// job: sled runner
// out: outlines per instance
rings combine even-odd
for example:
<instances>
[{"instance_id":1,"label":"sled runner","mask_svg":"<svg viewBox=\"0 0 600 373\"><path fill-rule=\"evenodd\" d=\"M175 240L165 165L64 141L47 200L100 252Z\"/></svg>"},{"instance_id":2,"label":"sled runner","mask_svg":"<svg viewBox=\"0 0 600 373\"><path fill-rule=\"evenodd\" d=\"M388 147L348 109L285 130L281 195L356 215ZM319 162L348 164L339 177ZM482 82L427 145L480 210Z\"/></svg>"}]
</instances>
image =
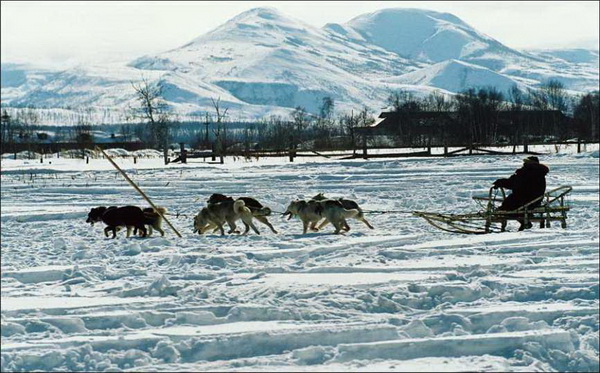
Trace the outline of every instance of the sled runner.
<instances>
[{"instance_id":1,"label":"sled runner","mask_svg":"<svg viewBox=\"0 0 600 373\"><path fill-rule=\"evenodd\" d=\"M473 197L482 207L481 211L468 214L448 214L416 211L412 214L422 218L435 227L448 232L470 234L483 234L495 232L505 232L508 220L522 221L523 226L530 228L533 222L539 222L540 228L551 227L551 221L559 221L562 228L566 228L567 212L571 209L564 199L572 190L572 186L561 186L547 192L543 195L515 210L509 211L497 210L506 196L503 188L490 188L488 197ZM536 207L531 207L537 205L541 200L541 204Z\"/></svg>"}]
</instances>

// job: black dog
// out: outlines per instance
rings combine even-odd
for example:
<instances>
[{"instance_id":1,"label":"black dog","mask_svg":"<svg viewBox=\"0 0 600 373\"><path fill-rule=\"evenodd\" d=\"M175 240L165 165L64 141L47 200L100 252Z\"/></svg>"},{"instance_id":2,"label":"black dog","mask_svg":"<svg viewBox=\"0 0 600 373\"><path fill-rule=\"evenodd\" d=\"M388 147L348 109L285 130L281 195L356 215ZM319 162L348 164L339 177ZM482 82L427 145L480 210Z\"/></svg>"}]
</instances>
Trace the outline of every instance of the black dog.
<instances>
[{"instance_id":1,"label":"black dog","mask_svg":"<svg viewBox=\"0 0 600 373\"><path fill-rule=\"evenodd\" d=\"M107 208L102 206L97 208L92 208L86 221L93 225L95 222L102 221L107 225L104 230L105 236L108 236L109 230L113 233L112 238L116 238L117 227L123 226L128 227L128 238L129 236L129 227L134 227L142 233L142 237L146 237L147 233L145 226L145 224L153 224L150 218L145 214L141 208L134 206L115 207L113 206Z\"/></svg>"},{"instance_id":2,"label":"black dog","mask_svg":"<svg viewBox=\"0 0 600 373\"><path fill-rule=\"evenodd\" d=\"M88 219L87 217L86 223L90 223L93 226L95 222L98 222L102 220L101 218L104 213L108 210L117 208L117 206L109 206L111 207L100 206L102 207L92 208L88 215Z\"/></svg>"}]
</instances>

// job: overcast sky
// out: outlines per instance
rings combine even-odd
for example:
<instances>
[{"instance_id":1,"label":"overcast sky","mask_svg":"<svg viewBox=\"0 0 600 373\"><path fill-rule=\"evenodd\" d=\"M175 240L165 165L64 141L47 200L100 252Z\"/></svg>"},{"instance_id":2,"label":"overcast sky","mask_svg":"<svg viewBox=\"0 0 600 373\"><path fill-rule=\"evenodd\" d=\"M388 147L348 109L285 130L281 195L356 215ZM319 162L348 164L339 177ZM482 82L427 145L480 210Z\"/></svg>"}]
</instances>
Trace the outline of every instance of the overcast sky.
<instances>
[{"instance_id":1,"label":"overcast sky","mask_svg":"<svg viewBox=\"0 0 600 373\"><path fill-rule=\"evenodd\" d=\"M513 48L585 48L598 49L599 37L599 1L565 1L499 2L485 1L481 2L377 1L347 1L281 2L275 1L157 2L65 2L53 1L33 2L1 1L1 62L25 62L58 66L71 66L79 63L125 61L147 54L156 53L178 47L211 30L243 11L256 7L267 6L276 8L287 15L318 27L331 23L344 23L358 15L381 9L399 7L421 8L452 13L478 30Z\"/></svg>"}]
</instances>

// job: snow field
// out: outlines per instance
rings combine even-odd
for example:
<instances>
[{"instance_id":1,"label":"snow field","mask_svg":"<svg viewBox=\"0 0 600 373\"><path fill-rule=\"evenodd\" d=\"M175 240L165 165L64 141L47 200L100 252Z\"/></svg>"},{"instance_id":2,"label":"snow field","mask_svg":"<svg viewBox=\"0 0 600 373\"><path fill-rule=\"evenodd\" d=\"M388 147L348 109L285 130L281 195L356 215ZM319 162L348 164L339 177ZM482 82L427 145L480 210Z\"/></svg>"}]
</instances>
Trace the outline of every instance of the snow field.
<instances>
[{"instance_id":1,"label":"snow field","mask_svg":"<svg viewBox=\"0 0 600 373\"><path fill-rule=\"evenodd\" d=\"M147 371L273 370L362 371L461 370L502 371L597 371L599 314L598 150L586 153L541 156L550 169L547 186L573 185L568 226L517 232L517 223L509 223L509 232L468 237L439 231L407 213L366 214L375 231L352 219L348 234L334 236L330 225L321 232L303 235L299 220L284 220L275 212L269 219L280 233L275 235L258 222L261 235L193 235L192 218L214 191L235 196L253 196L276 212L283 212L291 199L310 197L318 193L354 199L366 210L469 212L479 209L470 196L485 194L495 178L508 176L520 165L522 156L478 156L438 159L390 159L342 161L316 158L289 163L274 159L213 165L199 162L165 167L157 160L117 160L156 203L169 209L169 218L184 237L179 239L164 223L165 237L127 238L122 230L114 240L104 238L101 225L85 225L88 209L101 205L147 205L104 160L83 161L68 159L42 165L24 160L2 159L2 309L2 370Z\"/></svg>"}]
</instances>

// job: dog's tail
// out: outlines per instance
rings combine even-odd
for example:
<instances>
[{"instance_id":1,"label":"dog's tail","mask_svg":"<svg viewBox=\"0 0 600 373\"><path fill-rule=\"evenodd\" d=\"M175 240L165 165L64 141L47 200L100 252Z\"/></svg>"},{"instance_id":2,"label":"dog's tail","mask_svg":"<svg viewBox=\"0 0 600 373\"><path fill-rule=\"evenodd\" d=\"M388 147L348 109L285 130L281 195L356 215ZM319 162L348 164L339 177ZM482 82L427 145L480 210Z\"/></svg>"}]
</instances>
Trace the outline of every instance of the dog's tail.
<instances>
[{"instance_id":1,"label":"dog's tail","mask_svg":"<svg viewBox=\"0 0 600 373\"><path fill-rule=\"evenodd\" d=\"M258 216L270 216L272 212L270 208L266 207L262 207L264 208L256 209L251 209L253 215Z\"/></svg>"},{"instance_id":2,"label":"dog's tail","mask_svg":"<svg viewBox=\"0 0 600 373\"><path fill-rule=\"evenodd\" d=\"M249 210L245 205L244 201L240 199L239 199L235 201L233 205L234 212L237 214L239 214L245 210Z\"/></svg>"},{"instance_id":3,"label":"dog's tail","mask_svg":"<svg viewBox=\"0 0 600 373\"><path fill-rule=\"evenodd\" d=\"M343 209L343 214L344 218L352 218L360 214L360 211L357 209Z\"/></svg>"},{"instance_id":4,"label":"dog's tail","mask_svg":"<svg viewBox=\"0 0 600 373\"><path fill-rule=\"evenodd\" d=\"M156 207L158 208L154 211L156 211L163 215L167 213L167 208L159 206Z\"/></svg>"},{"instance_id":5,"label":"dog's tail","mask_svg":"<svg viewBox=\"0 0 600 373\"><path fill-rule=\"evenodd\" d=\"M144 209L144 215L146 219L154 220L158 219L158 221L162 221L162 216L166 214L167 213L167 209L159 206L157 209L149 208Z\"/></svg>"}]
</instances>

